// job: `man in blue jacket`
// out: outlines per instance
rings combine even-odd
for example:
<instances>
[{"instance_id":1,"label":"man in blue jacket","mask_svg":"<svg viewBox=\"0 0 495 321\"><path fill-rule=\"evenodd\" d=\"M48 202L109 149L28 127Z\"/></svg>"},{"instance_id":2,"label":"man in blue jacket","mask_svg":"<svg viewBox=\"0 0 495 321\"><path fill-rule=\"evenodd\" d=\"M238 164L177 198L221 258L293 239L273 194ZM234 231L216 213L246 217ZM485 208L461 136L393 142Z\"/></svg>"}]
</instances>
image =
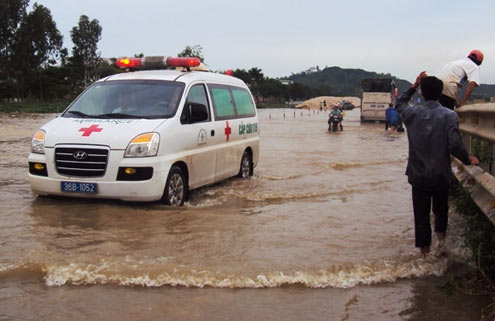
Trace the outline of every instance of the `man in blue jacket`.
<instances>
[{"instance_id":1,"label":"man in blue jacket","mask_svg":"<svg viewBox=\"0 0 495 321\"><path fill-rule=\"evenodd\" d=\"M399 114L396 109L393 108L393 104L390 104L388 108L386 110L386 129L387 131L390 126L391 131L395 132L397 130L399 122Z\"/></svg>"},{"instance_id":2,"label":"man in blue jacket","mask_svg":"<svg viewBox=\"0 0 495 321\"><path fill-rule=\"evenodd\" d=\"M412 186L412 193L415 227L415 246L421 248L421 253L425 256L429 253L431 244L430 211L433 203L433 212L435 216L435 230L440 248L444 243L448 220L448 194L451 171L450 155L454 156L467 165L475 165L480 163L477 158L469 155L463 144L458 128L458 116L454 111L442 106L438 100L442 93L443 83L440 79L426 75L426 72L421 72L412 87L399 97L395 107L399 113L402 120L406 126L409 144L409 154L406 172L409 182ZM425 100L424 104L416 106L408 106L409 101L419 86Z\"/></svg>"}]
</instances>

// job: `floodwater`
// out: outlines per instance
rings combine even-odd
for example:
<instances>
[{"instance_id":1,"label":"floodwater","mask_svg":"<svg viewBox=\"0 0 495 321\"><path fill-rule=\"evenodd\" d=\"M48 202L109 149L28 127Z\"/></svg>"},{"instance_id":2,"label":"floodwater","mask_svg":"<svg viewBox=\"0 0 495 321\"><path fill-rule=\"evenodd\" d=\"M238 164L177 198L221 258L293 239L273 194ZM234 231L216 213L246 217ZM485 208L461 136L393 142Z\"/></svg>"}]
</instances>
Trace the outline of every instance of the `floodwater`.
<instances>
[{"instance_id":1,"label":"floodwater","mask_svg":"<svg viewBox=\"0 0 495 321\"><path fill-rule=\"evenodd\" d=\"M359 124L359 109L347 112L343 132L327 133L326 113L280 110L260 110L261 147L260 160L252 180L232 179L192 192L189 202L181 209L172 209L158 203L145 204L77 199L38 198L30 192L27 175L27 157L32 136L39 126L56 115L0 115L0 320L343 320L479 320L481 308L489 298L469 296L456 292L450 294L442 288L453 271L468 269L464 262L468 252L462 247L462 224L460 218L452 212L448 234L449 256L421 258L414 246L411 192L404 173L407 157L407 138L405 134L386 134L382 124Z\"/></svg>"}]
</instances>

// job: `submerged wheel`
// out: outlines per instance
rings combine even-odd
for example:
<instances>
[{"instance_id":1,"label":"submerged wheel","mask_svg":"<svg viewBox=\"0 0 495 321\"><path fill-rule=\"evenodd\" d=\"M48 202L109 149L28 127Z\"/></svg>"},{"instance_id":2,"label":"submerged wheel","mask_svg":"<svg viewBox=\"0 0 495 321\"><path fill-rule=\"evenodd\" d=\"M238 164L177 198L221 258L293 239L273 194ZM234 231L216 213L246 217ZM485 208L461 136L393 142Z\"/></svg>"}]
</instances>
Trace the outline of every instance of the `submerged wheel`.
<instances>
[{"instance_id":1,"label":"submerged wheel","mask_svg":"<svg viewBox=\"0 0 495 321\"><path fill-rule=\"evenodd\" d=\"M165 187L164 193L162 197L162 202L168 205L175 206L182 206L187 196L187 186L185 176L181 168L176 166L173 166L170 171L167 180Z\"/></svg>"},{"instance_id":2,"label":"submerged wheel","mask_svg":"<svg viewBox=\"0 0 495 321\"><path fill-rule=\"evenodd\" d=\"M245 179L249 179L252 176L253 172L253 165L250 153L248 151L244 151L243 155L241 159L240 170L237 176Z\"/></svg>"}]
</instances>

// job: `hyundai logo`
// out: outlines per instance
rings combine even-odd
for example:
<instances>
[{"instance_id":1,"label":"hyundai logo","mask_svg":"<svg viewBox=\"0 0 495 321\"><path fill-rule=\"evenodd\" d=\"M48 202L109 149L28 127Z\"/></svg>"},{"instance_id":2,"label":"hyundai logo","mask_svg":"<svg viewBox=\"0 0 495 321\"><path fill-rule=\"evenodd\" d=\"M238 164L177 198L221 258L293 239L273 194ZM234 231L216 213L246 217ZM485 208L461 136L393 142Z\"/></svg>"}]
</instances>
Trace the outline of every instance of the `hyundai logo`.
<instances>
[{"instance_id":1,"label":"hyundai logo","mask_svg":"<svg viewBox=\"0 0 495 321\"><path fill-rule=\"evenodd\" d=\"M73 153L73 158L77 159L78 160L83 160L87 158L88 154L84 151L77 151Z\"/></svg>"}]
</instances>

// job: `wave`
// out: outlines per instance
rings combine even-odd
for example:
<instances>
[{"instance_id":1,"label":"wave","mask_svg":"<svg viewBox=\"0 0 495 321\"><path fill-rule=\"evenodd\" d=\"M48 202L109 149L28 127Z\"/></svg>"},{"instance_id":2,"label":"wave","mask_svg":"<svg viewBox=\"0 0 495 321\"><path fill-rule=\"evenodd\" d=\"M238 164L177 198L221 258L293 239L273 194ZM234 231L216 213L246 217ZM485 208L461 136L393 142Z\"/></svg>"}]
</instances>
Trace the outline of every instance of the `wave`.
<instances>
[{"instance_id":1,"label":"wave","mask_svg":"<svg viewBox=\"0 0 495 321\"><path fill-rule=\"evenodd\" d=\"M273 188L268 190L260 189L250 189L250 190L238 188L223 188L211 189L203 193L204 195L197 197L197 201L190 201L186 203L186 207L193 208L206 208L215 206L219 206L233 199L254 202L282 202L305 200L314 200L323 199L334 196L347 195L347 196L358 193L368 192L371 190L380 190L383 186L395 182L392 180L385 180L356 184L343 187L337 187L334 189L326 189L322 188L317 191L308 191L304 190L288 192L286 190ZM204 197L205 195L209 197Z\"/></svg>"},{"instance_id":2,"label":"wave","mask_svg":"<svg viewBox=\"0 0 495 321\"><path fill-rule=\"evenodd\" d=\"M47 286L77 285L114 284L122 286L133 286L154 287L169 286L231 288L272 288L290 285L298 285L310 288L349 288L361 285L368 285L380 283L393 282L398 279L414 277L422 277L430 275L442 275L448 267L450 261L446 258L410 256L404 257L400 261L386 260L373 263L352 264L343 266L334 266L327 269L322 269L303 271L271 271L248 274L193 269L181 265L163 264L165 260L157 260L152 264L148 262L134 262L128 259L121 261L114 262L101 259L96 263L50 263L46 262L36 263L29 261L25 263L0 265L0 278L26 273L40 273Z\"/></svg>"},{"instance_id":3,"label":"wave","mask_svg":"<svg viewBox=\"0 0 495 321\"><path fill-rule=\"evenodd\" d=\"M356 168L370 166L376 166L385 165L400 164L406 161L405 160L402 156L402 158L396 159L387 160L370 162L339 162L331 163L326 167L330 167L336 170L341 170L339 171L345 170L351 168Z\"/></svg>"},{"instance_id":4,"label":"wave","mask_svg":"<svg viewBox=\"0 0 495 321\"><path fill-rule=\"evenodd\" d=\"M401 156L401 158L388 160L368 162L344 162L322 163L317 165L318 170L308 171L299 174L295 174L283 176L271 175L255 175L255 178L262 180L275 181L288 180L292 180L300 178L305 176L318 175L330 168L339 171L343 171L348 169L365 167L370 166L376 166L397 164L401 164L407 161L407 156Z\"/></svg>"},{"instance_id":5,"label":"wave","mask_svg":"<svg viewBox=\"0 0 495 321\"><path fill-rule=\"evenodd\" d=\"M11 144L26 143L31 142L32 137L24 137L22 138L14 138L7 140L0 140L0 144Z\"/></svg>"},{"instance_id":6,"label":"wave","mask_svg":"<svg viewBox=\"0 0 495 321\"><path fill-rule=\"evenodd\" d=\"M257 178L261 180L275 181L288 180L297 179L305 176L309 174L305 173L303 174L289 175L285 176L265 175L255 175L254 178Z\"/></svg>"}]
</instances>

